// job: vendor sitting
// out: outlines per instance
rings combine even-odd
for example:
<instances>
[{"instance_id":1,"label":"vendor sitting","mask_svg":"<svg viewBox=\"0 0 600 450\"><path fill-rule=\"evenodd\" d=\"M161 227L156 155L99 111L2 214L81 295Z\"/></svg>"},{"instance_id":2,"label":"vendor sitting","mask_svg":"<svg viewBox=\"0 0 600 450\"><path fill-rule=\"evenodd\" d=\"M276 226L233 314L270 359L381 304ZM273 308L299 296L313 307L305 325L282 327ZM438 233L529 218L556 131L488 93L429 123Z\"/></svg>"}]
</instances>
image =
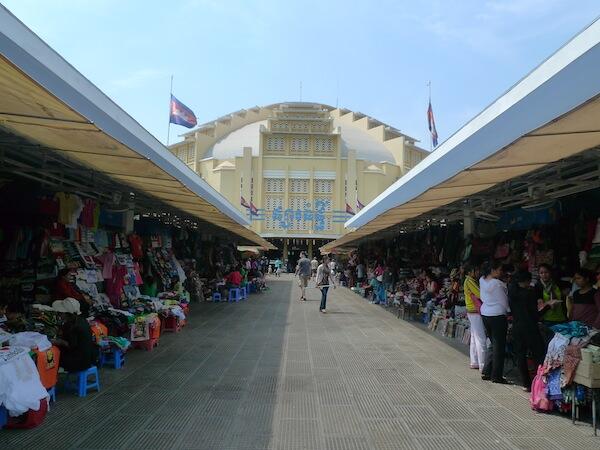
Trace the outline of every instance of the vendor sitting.
<instances>
[{"instance_id":1,"label":"vendor sitting","mask_svg":"<svg viewBox=\"0 0 600 450\"><path fill-rule=\"evenodd\" d=\"M91 298L85 294L81 293L72 282L71 269L64 269L60 271L55 287L55 298L61 299L70 298L74 299L80 303L80 309L86 318L89 312L89 308L93 303Z\"/></svg>"},{"instance_id":2,"label":"vendor sitting","mask_svg":"<svg viewBox=\"0 0 600 450\"><path fill-rule=\"evenodd\" d=\"M235 267L225 278L227 288L239 288L243 280L243 276L242 276L238 267Z\"/></svg>"},{"instance_id":3,"label":"vendor sitting","mask_svg":"<svg viewBox=\"0 0 600 450\"><path fill-rule=\"evenodd\" d=\"M86 319L81 316L80 306L80 302L73 298L65 298L67 299L54 301L51 307L56 311L62 314L64 318L64 322L59 334L60 338L52 342L61 349L60 364L66 372L79 372L87 369L96 364L98 356L98 348L94 342L91 329Z\"/></svg>"}]
</instances>

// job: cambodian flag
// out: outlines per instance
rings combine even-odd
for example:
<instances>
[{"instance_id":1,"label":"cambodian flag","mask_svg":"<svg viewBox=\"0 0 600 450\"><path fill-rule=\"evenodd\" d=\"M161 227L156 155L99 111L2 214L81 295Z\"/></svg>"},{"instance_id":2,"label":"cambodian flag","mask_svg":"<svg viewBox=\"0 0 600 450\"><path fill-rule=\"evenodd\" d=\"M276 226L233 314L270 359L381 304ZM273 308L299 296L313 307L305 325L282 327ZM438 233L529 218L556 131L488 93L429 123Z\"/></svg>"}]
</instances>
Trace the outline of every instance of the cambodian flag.
<instances>
[{"instance_id":1,"label":"cambodian flag","mask_svg":"<svg viewBox=\"0 0 600 450\"><path fill-rule=\"evenodd\" d=\"M431 101L429 101L429 104L427 112L429 130L431 134L432 144L433 142L433 147L437 147L438 143L438 134L436 129L434 116Z\"/></svg>"},{"instance_id":2,"label":"cambodian flag","mask_svg":"<svg viewBox=\"0 0 600 450\"><path fill-rule=\"evenodd\" d=\"M171 94L170 111L170 123L181 125L188 128L192 128L197 125L197 119L195 115L192 110L182 103L176 98Z\"/></svg>"},{"instance_id":3,"label":"cambodian flag","mask_svg":"<svg viewBox=\"0 0 600 450\"><path fill-rule=\"evenodd\" d=\"M258 215L258 210L256 206L254 205L252 201L250 203L250 211L251 215Z\"/></svg>"},{"instance_id":4,"label":"cambodian flag","mask_svg":"<svg viewBox=\"0 0 600 450\"><path fill-rule=\"evenodd\" d=\"M364 207L364 206L357 198L357 210L359 211L363 209Z\"/></svg>"},{"instance_id":5,"label":"cambodian flag","mask_svg":"<svg viewBox=\"0 0 600 450\"><path fill-rule=\"evenodd\" d=\"M355 214L351 207L347 202L346 205L346 213L351 215L355 215Z\"/></svg>"}]
</instances>

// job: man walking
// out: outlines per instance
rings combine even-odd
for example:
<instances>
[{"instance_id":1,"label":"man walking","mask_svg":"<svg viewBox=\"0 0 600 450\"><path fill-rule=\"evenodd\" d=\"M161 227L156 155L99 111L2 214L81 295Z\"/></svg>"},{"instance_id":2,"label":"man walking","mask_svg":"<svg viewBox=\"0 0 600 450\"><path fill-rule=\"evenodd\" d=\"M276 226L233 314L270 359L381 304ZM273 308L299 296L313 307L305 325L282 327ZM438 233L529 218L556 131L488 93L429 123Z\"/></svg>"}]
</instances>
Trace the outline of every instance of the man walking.
<instances>
[{"instance_id":1,"label":"man walking","mask_svg":"<svg viewBox=\"0 0 600 450\"><path fill-rule=\"evenodd\" d=\"M308 282L311 276L311 261L307 257L306 252L301 252L299 261L298 262L295 273L299 276L299 284L301 293L300 300L302 301L306 301L305 295Z\"/></svg>"}]
</instances>

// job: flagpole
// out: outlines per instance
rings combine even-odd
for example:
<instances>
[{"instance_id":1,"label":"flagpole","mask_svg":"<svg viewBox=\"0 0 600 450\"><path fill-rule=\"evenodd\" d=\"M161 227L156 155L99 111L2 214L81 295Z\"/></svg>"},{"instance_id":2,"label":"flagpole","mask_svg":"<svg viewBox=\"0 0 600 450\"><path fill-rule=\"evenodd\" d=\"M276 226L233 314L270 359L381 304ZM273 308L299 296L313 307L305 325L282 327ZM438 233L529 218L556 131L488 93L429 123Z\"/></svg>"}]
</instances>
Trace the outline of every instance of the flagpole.
<instances>
[{"instance_id":1,"label":"flagpole","mask_svg":"<svg viewBox=\"0 0 600 450\"><path fill-rule=\"evenodd\" d=\"M168 125L167 142L167 146L169 145L170 135L170 131L171 121L170 117L171 109L171 103L173 88L173 75L171 75L170 82L170 89L169 108L169 121Z\"/></svg>"},{"instance_id":2,"label":"flagpole","mask_svg":"<svg viewBox=\"0 0 600 450\"><path fill-rule=\"evenodd\" d=\"M428 93L429 101L429 105L431 105L431 81L428 81L427 85L428 87ZM433 137L431 133L431 132L429 133L430 137L430 153L433 149Z\"/></svg>"}]
</instances>

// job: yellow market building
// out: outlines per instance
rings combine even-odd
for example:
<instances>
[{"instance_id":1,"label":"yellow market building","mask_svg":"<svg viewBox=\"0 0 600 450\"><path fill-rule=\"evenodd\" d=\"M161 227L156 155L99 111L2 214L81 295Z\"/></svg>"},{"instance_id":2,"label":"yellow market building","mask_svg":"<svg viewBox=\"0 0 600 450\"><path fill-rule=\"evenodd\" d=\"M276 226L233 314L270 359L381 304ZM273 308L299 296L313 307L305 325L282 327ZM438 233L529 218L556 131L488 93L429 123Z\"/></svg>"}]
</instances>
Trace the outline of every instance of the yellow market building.
<instances>
[{"instance_id":1,"label":"yellow market building","mask_svg":"<svg viewBox=\"0 0 600 450\"><path fill-rule=\"evenodd\" d=\"M184 140L169 147L171 152L185 163L251 219L252 229L275 244L283 253L283 258L294 262L301 250L308 250L309 254L326 243L344 234L344 222L386 189L429 154L415 145L416 140L394 128L363 114L316 103L288 102L238 111L205 124L183 135Z\"/></svg>"}]
</instances>

